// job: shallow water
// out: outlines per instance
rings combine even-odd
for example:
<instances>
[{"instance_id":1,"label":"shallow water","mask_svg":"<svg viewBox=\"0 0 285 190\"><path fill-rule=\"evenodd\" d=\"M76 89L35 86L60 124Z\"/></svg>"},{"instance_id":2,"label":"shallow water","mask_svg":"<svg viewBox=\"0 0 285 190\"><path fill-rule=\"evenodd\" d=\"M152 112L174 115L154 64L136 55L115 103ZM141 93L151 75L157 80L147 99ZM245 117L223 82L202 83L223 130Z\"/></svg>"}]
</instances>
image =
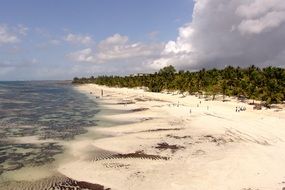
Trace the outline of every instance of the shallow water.
<instances>
[{"instance_id":1,"label":"shallow water","mask_svg":"<svg viewBox=\"0 0 285 190\"><path fill-rule=\"evenodd\" d=\"M8 180L12 180L8 176L14 176L13 180L17 180L17 175L22 172L30 168L34 170L44 170L45 166L54 162L64 151L63 142L71 140L77 135L82 134L86 132L87 127L92 127L96 125L96 120L94 116L98 112L98 108L95 102L74 90L71 84L67 82L51 82L0 82L0 190L2 185L6 184Z\"/></svg>"}]
</instances>

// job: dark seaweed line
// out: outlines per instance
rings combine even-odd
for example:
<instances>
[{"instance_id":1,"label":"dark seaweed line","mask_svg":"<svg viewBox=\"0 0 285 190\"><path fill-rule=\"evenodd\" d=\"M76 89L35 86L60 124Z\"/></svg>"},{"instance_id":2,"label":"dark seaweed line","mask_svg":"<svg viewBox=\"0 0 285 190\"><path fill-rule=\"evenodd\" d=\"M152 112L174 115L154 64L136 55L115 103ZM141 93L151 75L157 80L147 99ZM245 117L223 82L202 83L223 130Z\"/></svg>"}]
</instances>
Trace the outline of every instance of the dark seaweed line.
<instances>
[{"instance_id":1,"label":"dark seaweed line","mask_svg":"<svg viewBox=\"0 0 285 190\"><path fill-rule=\"evenodd\" d=\"M103 160L118 159L130 159L128 158L135 159L152 160L170 160L168 159L170 158L157 155L152 155L139 152L134 152L136 153L120 154L115 154L111 155L107 153L105 154L101 154L94 157L88 160L94 162Z\"/></svg>"},{"instance_id":2,"label":"dark seaweed line","mask_svg":"<svg viewBox=\"0 0 285 190\"><path fill-rule=\"evenodd\" d=\"M55 176L47 178L33 182L22 181L18 182L8 182L1 184L0 185L0 190L110 190L110 188L104 188L104 186L83 181L77 181L60 174Z\"/></svg>"}]
</instances>

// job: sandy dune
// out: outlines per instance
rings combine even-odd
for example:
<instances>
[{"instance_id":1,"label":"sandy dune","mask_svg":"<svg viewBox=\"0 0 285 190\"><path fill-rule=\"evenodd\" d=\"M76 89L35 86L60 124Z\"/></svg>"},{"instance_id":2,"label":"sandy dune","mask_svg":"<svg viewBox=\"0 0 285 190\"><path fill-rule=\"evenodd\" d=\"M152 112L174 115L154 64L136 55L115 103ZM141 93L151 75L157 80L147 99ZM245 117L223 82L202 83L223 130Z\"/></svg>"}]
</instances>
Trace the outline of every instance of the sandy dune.
<instances>
[{"instance_id":1,"label":"sandy dune","mask_svg":"<svg viewBox=\"0 0 285 190\"><path fill-rule=\"evenodd\" d=\"M160 189L167 190L258 190L281 190L285 185L285 111L274 108L269 110L253 110L252 106L233 99L227 102L217 101L206 101L193 96L187 96L147 92L137 89L126 89L110 88L93 85L83 85L76 88L96 101L103 110L98 114L99 126L95 128L91 128L88 134L89 138L78 139L70 144L70 153L75 159L60 166L58 171L64 175L77 180L87 181L91 183L101 184L112 189L129 190L136 190L147 189L156 190ZM248 110L240 112L236 112L236 106L245 106ZM101 134L104 138L92 139L92 134ZM104 92L103 98L98 98L101 94L101 88Z\"/></svg>"}]
</instances>

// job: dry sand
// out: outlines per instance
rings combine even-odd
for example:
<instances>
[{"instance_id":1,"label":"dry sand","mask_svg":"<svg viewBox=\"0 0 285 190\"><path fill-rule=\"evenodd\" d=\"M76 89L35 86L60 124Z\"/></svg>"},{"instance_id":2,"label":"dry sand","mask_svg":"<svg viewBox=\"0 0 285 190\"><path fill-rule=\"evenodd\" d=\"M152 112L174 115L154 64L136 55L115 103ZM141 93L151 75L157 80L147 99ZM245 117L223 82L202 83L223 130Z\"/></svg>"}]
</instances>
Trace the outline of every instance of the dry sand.
<instances>
[{"instance_id":1,"label":"dry sand","mask_svg":"<svg viewBox=\"0 0 285 190\"><path fill-rule=\"evenodd\" d=\"M88 129L89 133L67 145L70 147L69 154L75 159L60 165L58 171L64 175L77 180L100 184L115 190L159 190L258 190L282 190L285 184L285 111L276 109L264 110L253 110L252 106L233 99L227 102L217 101L207 101L194 96L186 96L169 94L145 92L139 89L110 88L94 85L82 85L75 88L97 101L102 110L97 116L98 120L98 127ZM248 110L240 112L236 112L236 106L245 106ZM102 98L98 98L101 94L101 88L105 94ZM99 134L105 137L97 139Z\"/></svg>"}]
</instances>

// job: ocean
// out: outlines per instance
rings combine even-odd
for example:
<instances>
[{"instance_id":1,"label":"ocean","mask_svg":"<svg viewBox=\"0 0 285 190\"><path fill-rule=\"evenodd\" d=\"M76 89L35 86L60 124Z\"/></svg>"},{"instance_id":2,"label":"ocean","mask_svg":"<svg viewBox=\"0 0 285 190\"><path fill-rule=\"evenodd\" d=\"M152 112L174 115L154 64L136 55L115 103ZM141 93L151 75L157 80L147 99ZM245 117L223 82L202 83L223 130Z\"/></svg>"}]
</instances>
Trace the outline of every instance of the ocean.
<instances>
[{"instance_id":1,"label":"ocean","mask_svg":"<svg viewBox=\"0 0 285 190\"><path fill-rule=\"evenodd\" d=\"M70 82L54 81L35 81L31 82L0 82L0 174L0 186L11 180L9 176L14 176L12 180L17 180L17 172L25 168L35 168L39 170L45 166L54 162L57 156L61 155L65 151L63 144L74 139L78 135L86 133L88 127L92 127L96 126L96 121L95 114L99 111L96 103L74 89Z\"/></svg>"}]
</instances>

